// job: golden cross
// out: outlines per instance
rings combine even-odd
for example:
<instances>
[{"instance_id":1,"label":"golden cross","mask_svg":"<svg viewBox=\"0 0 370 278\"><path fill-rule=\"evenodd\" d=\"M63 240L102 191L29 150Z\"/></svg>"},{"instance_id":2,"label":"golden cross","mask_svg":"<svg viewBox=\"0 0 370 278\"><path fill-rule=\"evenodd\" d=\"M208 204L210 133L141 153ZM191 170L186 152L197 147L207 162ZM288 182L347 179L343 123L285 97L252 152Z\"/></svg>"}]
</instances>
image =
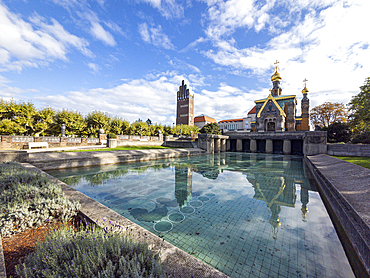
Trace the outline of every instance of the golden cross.
<instances>
[{"instance_id":1,"label":"golden cross","mask_svg":"<svg viewBox=\"0 0 370 278\"><path fill-rule=\"evenodd\" d=\"M274 63L277 67L278 62L279 63L277 59L276 62Z\"/></svg>"},{"instance_id":2,"label":"golden cross","mask_svg":"<svg viewBox=\"0 0 370 278\"><path fill-rule=\"evenodd\" d=\"M306 78L302 81L305 82L305 86L306 88L306 83L308 80Z\"/></svg>"}]
</instances>

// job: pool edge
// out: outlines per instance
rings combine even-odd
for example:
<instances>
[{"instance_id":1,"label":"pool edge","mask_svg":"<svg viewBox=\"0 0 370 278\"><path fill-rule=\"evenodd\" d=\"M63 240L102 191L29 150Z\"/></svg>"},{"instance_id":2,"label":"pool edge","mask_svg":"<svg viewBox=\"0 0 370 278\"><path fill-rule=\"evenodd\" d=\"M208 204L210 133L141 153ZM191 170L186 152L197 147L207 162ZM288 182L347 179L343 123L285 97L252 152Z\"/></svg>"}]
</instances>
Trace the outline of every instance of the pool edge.
<instances>
[{"instance_id":1,"label":"pool edge","mask_svg":"<svg viewBox=\"0 0 370 278\"><path fill-rule=\"evenodd\" d=\"M347 200L329 177L327 172L323 173L323 166L319 164L330 156L326 155L317 155L315 156L304 157L305 163L314 179L316 180L318 186L318 190L336 230L351 265L353 271L357 277L370 277L370 229L369 227L353 207L351 203ZM346 165L346 167L352 167L352 165ZM335 174L338 175L337 171Z\"/></svg>"}]
</instances>

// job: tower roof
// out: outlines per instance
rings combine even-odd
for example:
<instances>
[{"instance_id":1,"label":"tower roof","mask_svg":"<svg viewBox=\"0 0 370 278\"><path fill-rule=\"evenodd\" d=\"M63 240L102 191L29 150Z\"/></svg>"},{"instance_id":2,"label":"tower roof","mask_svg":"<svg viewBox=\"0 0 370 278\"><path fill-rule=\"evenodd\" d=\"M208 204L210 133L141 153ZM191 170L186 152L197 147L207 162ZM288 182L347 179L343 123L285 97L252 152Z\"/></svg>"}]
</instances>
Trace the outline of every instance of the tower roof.
<instances>
[{"instance_id":1,"label":"tower roof","mask_svg":"<svg viewBox=\"0 0 370 278\"><path fill-rule=\"evenodd\" d=\"M280 81L282 79L279 72L278 71L276 67L275 72L271 77L271 81L273 82L276 81Z\"/></svg>"}]
</instances>

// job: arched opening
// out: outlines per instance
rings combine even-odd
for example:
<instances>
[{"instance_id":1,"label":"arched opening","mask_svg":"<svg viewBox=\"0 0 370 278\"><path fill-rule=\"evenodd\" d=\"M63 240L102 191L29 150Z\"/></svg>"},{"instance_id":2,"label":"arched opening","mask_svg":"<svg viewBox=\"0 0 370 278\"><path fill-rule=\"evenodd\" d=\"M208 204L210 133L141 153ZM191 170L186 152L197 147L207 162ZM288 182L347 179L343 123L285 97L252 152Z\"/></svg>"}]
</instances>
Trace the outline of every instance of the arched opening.
<instances>
[{"instance_id":1,"label":"arched opening","mask_svg":"<svg viewBox=\"0 0 370 278\"><path fill-rule=\"evenodd\" d=\"M275 122L268 122L267 125L267 131L275 131Z\"/></svg>"}]
</instances>

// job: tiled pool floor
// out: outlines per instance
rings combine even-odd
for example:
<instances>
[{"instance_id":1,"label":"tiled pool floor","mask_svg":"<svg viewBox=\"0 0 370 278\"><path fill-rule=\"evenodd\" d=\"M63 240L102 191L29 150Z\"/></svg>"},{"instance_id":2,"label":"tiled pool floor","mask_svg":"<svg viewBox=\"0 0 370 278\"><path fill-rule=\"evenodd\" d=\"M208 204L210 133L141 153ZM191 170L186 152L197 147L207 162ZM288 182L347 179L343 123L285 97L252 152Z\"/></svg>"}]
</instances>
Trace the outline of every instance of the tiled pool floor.
<instances>
[{"instance_id":1,"label":"tiled pool floor","mask_svg":"<svg viewBox=\"0 0 370 278\"><path fill-rule=\"evenodd\" d=\"M303 163L301 157L258 154L224 153L219 155L206 155L168 160L161 160L142 163L134 163L109 166L52 171L48 172L57 177L78 190L100 202L187 252L231 277L354 277L338 237L319 195L304 174Z\"/></svg>"}]
</instances>

